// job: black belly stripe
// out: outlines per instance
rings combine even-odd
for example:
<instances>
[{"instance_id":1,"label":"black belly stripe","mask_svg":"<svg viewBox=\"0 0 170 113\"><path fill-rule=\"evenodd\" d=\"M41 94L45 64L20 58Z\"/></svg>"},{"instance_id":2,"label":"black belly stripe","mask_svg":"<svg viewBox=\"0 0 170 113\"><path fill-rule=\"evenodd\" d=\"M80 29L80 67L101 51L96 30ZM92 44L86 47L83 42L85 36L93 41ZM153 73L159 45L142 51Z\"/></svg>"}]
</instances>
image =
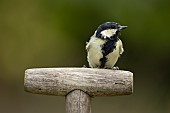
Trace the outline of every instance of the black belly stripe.
<instances>
[{"instance_id":1,"label":"black belly stripe","mask_svg":"<svg viewBox=\"0 0 170 113\"><path fill-rule=\"evenodd\" d=\"M105 57L101 58L100 61L101 63L100 68L104 68L106 61L107 63L107 58Z\"/></svg>"},{"instance_id":2,"label":"black belly stripe","mask_svg":"<svg viewBox=\"0 0 170 113\"><path fill-rule=\"evenodd\" d=\"M113 51L116 47L116 42L118 41L118 37L116 40L109 40L104 44L102 48L102 52L103 56L100 60L101 63L100 68L104 68L105 65L108 59L107 60L106 56Z\"/></svg>"}]
</instances>

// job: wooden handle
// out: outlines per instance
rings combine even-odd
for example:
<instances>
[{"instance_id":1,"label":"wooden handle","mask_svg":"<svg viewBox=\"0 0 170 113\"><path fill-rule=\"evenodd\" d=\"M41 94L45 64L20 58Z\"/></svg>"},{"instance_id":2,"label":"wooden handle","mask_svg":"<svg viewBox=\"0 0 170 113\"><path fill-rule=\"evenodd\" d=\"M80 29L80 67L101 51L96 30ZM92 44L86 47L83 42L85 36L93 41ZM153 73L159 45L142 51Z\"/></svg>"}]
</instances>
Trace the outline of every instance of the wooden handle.
<instances>
[{"instance_id":1,"label":"wooden handle","mask_svg":"<svg viewBox=\"0 0 170 113\"><path fill-rule=\"evenodd\" d=\"M132 94L133 90L133 73L129 72L130 71L116 70L105 69L87 68L38 68L36 69L30 69L26 70L25 75L24 85L25 87L25 91L38 94L53 95L60 96L64 96L68 94L70 92L74 90L81 90L91 96L108 96L121 95L125 95Z\"/></svg>"},{"instance_id":2,"label":"wooden handle","mask_svg":"<svg viewBox=\"0 0 170 113\"><path fill-rule=\"evenodd\" d=\"M91 113L91 97L87 94L80 90L75 90L71 92L66 96L66 113Z\"/></svg>"}]
</instances>

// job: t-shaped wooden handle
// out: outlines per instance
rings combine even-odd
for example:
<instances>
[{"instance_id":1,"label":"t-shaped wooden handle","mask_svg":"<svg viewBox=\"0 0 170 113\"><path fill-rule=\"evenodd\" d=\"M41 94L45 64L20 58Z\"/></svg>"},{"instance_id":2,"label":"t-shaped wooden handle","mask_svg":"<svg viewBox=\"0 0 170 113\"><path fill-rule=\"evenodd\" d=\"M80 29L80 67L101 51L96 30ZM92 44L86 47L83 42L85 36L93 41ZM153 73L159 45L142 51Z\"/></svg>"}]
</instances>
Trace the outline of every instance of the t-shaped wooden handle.
<instances>
[{"instance_id":1,"label":"t-shaped wooden handle","mask_svg":"<svg viewBox=\"0 0 170 113\"><path fill-rule=\"evenodd\" d=\"M34 69L27 69L25 73L25 79L24 81L25 91L38 94L52 95L61 96L66 96L66 112L69 113L90 113L91 111L89 107L90 107L90 97L93 96L110 96L123 95L127 95L132 94L133 90L133 73L129 72L130 71L114 70L105 69L87 68L40 68Z\"/></svg>"}]
</instances>

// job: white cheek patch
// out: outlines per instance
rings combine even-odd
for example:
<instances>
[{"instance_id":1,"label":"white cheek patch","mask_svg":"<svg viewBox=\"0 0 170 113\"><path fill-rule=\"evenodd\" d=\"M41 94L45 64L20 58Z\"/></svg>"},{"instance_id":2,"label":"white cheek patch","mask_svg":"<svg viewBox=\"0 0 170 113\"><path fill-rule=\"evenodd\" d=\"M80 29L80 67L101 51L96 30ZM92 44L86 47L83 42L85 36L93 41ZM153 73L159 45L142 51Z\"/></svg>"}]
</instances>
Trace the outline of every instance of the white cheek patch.
<instances>
[{"instance_id":1,"label":"white cheek patch","mask_svg":"<svg viewBox=\"0 0 170 113\"><path fill-rule=\"evenodd\" d=\"M114 29L109 29L105 30L101 32L102 36L104 36L104 38L113 36L116 32L118 30Z\"/></svg>"}]
</instances>

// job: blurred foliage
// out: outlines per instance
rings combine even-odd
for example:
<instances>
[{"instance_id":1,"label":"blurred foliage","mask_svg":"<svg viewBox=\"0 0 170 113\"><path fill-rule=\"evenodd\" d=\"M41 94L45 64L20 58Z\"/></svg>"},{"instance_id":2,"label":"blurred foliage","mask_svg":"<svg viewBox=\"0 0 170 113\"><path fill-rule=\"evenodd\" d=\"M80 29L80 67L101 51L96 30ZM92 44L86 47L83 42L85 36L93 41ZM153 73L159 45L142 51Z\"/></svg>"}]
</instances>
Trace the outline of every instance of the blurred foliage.
<instances>
[{"instance_id":1,"label":"blurred foliage","mask_svg":"<svg viewBox=\"0 0 170 113\"><path fill-rule=\"evenodd\" d=\"M25 69L39 67L80 67L87 63L86 58L85 43L94 32L99 25L107 21L114 21L129 27L121 33L121 40L123 41L125 52L117 64L121 69L134 71L134 94L130 96L103 98L95 98L93 104L94 112L103 113L106 111L109 113L115 112L128 113L152 113L166 113L170 112L169 85L168 79L169 80L170 48L170 31L169 27L170 25L169 0L103 0L105 1L97 0L61 0L24 0L0 0L0 86L2 90L1 97L0 107L0 112L29 113L29 112L44 113L48 112L53 113L60 112L64 112L62 106L65 104L59 105L64 99L58 98L58 103L54 101L54 97L49 97L30 95L23 92L23 79ZM39 105L42 109L34 109ZM47 103L46 105L42 103Z\"/></svg>"}]
</instances>

